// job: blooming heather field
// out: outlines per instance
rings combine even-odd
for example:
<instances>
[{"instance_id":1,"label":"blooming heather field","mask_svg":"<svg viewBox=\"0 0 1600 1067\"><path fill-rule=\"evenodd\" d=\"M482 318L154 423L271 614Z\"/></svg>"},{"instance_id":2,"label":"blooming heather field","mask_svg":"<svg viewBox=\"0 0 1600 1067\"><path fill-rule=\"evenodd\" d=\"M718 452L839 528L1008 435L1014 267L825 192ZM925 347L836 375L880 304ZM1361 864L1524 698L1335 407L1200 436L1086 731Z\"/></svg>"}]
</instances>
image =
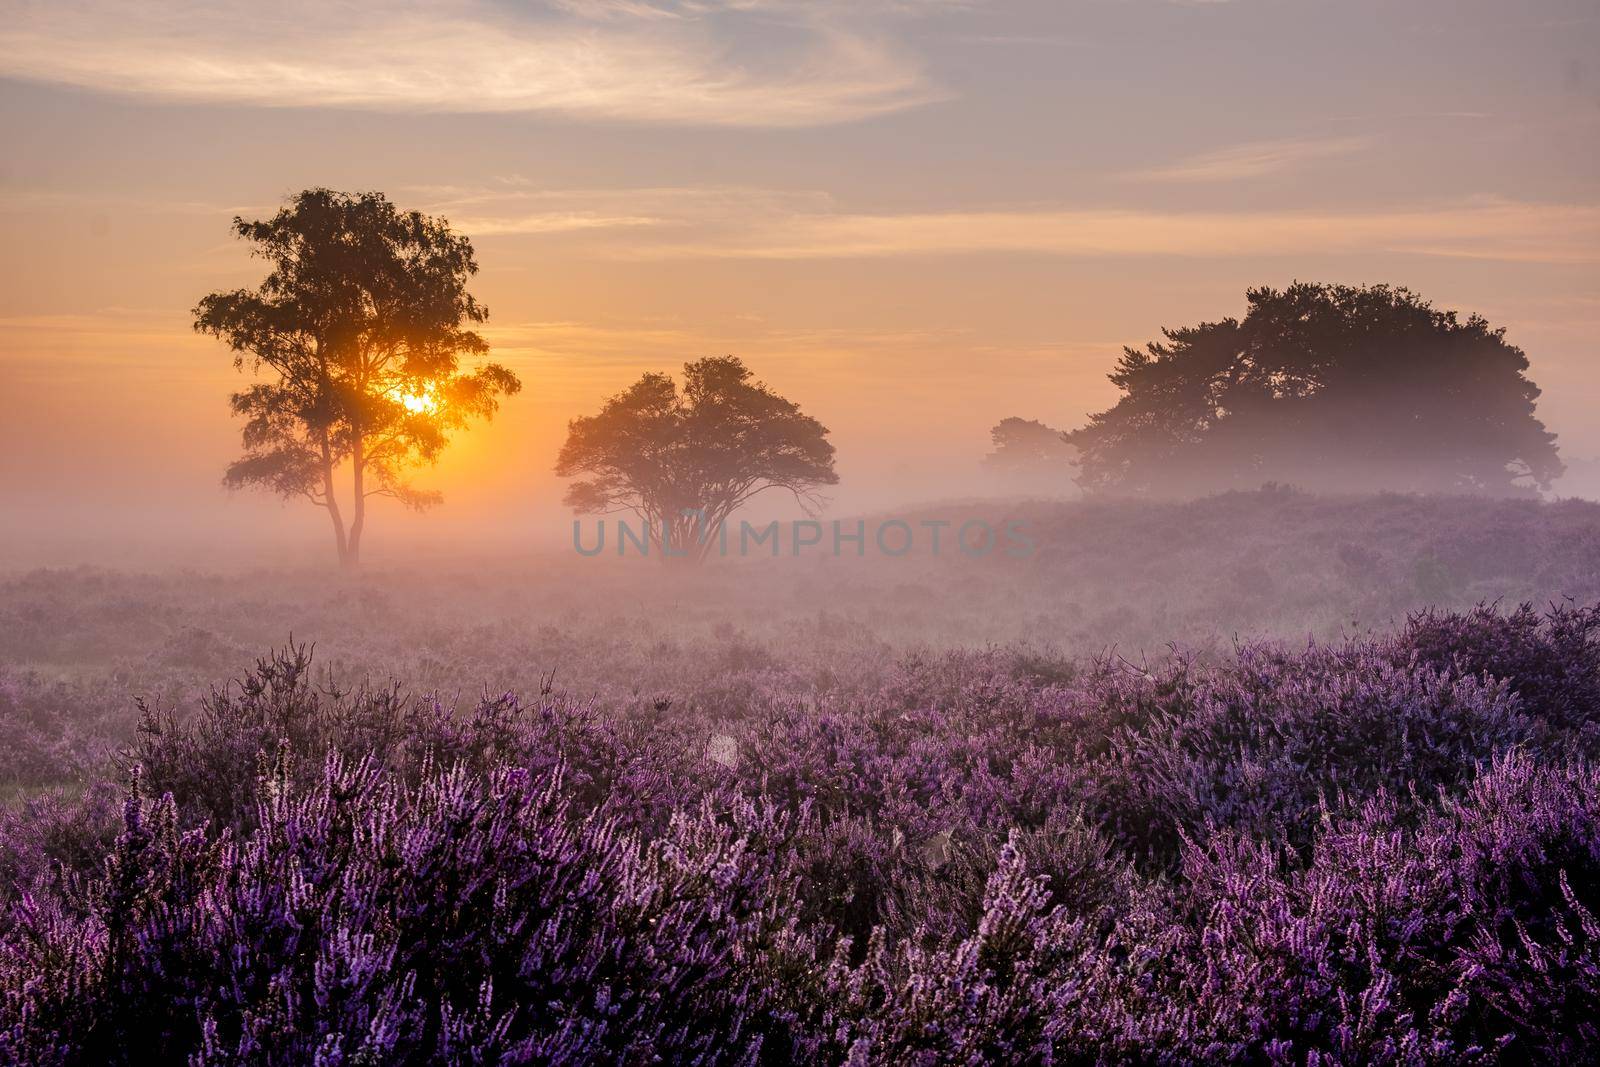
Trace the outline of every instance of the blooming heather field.
<instances>
[{"instance_id":1,"label":"blooming heather field","mask_svg":"<svg viewBox=\"0 0 1600 1067\"><path fill-rule=\"evenodd\" d=\"M1391 497L1336 501L1270 491L1174 505L1019 505L1042 537L1029 561L720 561L694 577L580 563L382 573L336 583L316 574L146 575L92 571L14 573L0 585L0 758L8 787L0 847L0 1060L23 1062L361 1063L450 1062L1022 1063L1115 1061L1336 1063L1590 1060L1600 1031L1600 507Z\"/></svg>"}]
</instances>

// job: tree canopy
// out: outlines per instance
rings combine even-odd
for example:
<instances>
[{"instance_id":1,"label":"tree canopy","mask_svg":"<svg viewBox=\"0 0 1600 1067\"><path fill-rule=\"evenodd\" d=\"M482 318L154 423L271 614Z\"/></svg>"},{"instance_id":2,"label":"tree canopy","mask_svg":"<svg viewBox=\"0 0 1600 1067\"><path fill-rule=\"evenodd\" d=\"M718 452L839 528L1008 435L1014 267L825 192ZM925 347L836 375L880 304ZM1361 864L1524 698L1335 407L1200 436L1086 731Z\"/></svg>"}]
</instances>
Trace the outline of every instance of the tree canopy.
<instances>
[{"instance_id":1,"label":"tree canopy","mask_svg":"<svg viewBox=\"0 0 1600 1067\"><path fill-rule=\"evenodd\" d=\"M1164 341L1126 350L1109 378L1125 395L1067 438L1081 450L1080 484L1091 490L1174 493L1254 487L1271 480L1323 491L1391 490L1526 495L1547 487L1563 471L1553 436L1534 414L1539 390L1525 375L1528 358L1482 317L1439 310L1408 289L1381 285L1364 287L1296 283L1285 289L1249 289L1247 315L1164 332Z\"/></svg>"},{"instance_id":2,"label":"tree canopy","mask_svg":"<svg viewBox=\"0 0 1600 1067\"><path fill-rule=\"evenodd\" d=\"M407 470L435 460L448 443L450 431L495 413L500 398L520 390L515 374L494 362L463 373L461 357L486 355L489 346L472 327L486 321L487 311L466 289L477 268L470 240L452 232L445 220L397 210L381 192L347 193L312 188L297 195L268 220L234 219L233 228L272 268L258 288L206 295L195 309L195 330L221 338L235 352L234 365L269 377L231 396L233 412L244 419L244 455L228 467L223 481L230 487L260 486L287 498L303 498L329 512L341 562L359 561L368 497L387 496L419 509L439 502L439 493L410 485ZM347 527L335 477L348 467L350 516Z\"/></svg>"},{"instance_id":3,"label":"tree canopy","mask_svg":"<svg viewBox=\"0 0 1600 1067\"><path fill-rule=\"evenodd\" d=\"M597 415L573 419L555 468L559 477L582 478L569 486L564 500L580 514L633 513L645 521L657 546L665 535L673 548L703 559L728 516L755 495L770 489L786 490L809 511L817 504L816 489L838 483L826 427L757 380L739 359L724 355L685 364L681 393L669 375L649 372L625 391L610 398Z\"/></svg>"},{"instance_id":4,"label":"tree canopy","mask_svg":"<svg viewBox=\"0 0 1600 1067\"><path fill-rule=\"evenodd\" d=\"M1057 490L1069 488L1076 469L1077 450L1067 442L1062 432L1039 421L1008 416L991 429L992 451L984 457L984 468L993 476L1016 487Z\"/></svg>"}]
</instances>

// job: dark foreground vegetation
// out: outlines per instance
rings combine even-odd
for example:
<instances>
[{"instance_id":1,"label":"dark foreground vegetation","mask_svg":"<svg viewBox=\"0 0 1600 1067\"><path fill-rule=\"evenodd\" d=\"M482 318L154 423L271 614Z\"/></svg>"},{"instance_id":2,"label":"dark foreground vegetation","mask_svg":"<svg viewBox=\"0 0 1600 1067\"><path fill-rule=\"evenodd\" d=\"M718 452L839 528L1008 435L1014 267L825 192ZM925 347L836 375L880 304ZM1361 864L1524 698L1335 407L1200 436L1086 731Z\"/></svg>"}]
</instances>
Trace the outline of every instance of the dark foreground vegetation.
<instances>
[{"instance_id":1,"label":"dark foreground vegetation","mask_svg":"<svg viewBox=\"0 0 1600 1067\"><path fill-rule=\"evenodd\" d=\"M736 715L712 715L665 701L617 719L553 693L494 697L455 711L386 690L319 689L304 649L278 652L184 719L148 709L121 785L91 788L83 801L41 794L13 809L0 844L8 906L0 939L0 1057L21 1062L823 1062L880 1063L1093 1061L1426 1062L1579 1060L1593 1051L1600 998L1600 611L1566 607L1415 615L1397 636L1295 648L1253 643L1213 666L1176 659L1150 671L1115 657L1072 663L1001 650L914 655L897 663L870 694L826 700L755 689Z\"/></svg>"}]
</instances>

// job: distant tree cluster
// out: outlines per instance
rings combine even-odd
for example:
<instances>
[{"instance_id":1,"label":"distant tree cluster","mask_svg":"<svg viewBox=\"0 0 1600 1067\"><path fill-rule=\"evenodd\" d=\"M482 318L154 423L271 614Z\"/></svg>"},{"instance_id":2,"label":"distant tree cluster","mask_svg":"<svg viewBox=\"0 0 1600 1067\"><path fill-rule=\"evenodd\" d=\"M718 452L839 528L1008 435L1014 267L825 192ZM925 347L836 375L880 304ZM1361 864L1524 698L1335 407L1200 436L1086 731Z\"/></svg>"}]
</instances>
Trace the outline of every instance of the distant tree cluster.
<instances>
[{"instance_id":1,"label":"distant tree cluster","mask_svg":"<svg viewBox=\"0 0 1600 1067\"><path fill-rule=\"evenodd\" d=\"M1406 288L1355 287L1298 283L1284 289L1250 289L1246 317L1164 331L1165 341L1126 351L1109 378L1125 393L1118 403L1066 438L1082 452L1080 482L1087 490L1181 494L1257 486L1271 480L1320 491L1394 490L1531 496L1562 473L1554 438L1533 413L1539 389L1525 377L1528 358L1482 318L1439 310Z\"/></svg>"},{"instance_id":2,"label":"distant tree cluster","mask_svg":"<svg viewBox=\"0 0 1600 1067\"><path fill-rule=\"evenodd\" d=\"M992 430L995 448L984 464L1000 480L1013 480L1024 470L1045 486L1072 477L1085 492L1183 496L1276 483L1325 492L1399 491L1529 496L1548 489L1564 469L1552 435L1534 414L1539 390L1525 375L1528 358L1482 317L1439 310L1408 289L1386 286L1358 287L1297 283L1283 290L1264 288L1247 291L1247 316L1164 331L1164 341L1126 350L1109 379L1125 394L1112 409L1092 415L1087 425L1063 435L1028 419L1006 418Z\"/></svg>"},{"instance_id":3,"label":"distant tree cluster","mask_svg":"<svg viewBox=\"0 0 1600 1067\"><path fill-rule=\"evenodd\" d=\"M1015 488L1061 491L1069 488L1076 473L1077 449L1068 443L1063 432L1036 420L1008 417L991 429L992 450L984 459L984 469L1000 482Z\"/></svg>"},{"instance_id":4,"label":"distant tree cluster","mask_svg":"<svg viewBox=\"0 0 1600 1067\"><path fill-rule=\"evenodd\" d=\"M984 468L1006 488L1063 494L1074 481L1085 492L1184 496L1278 482L1321 492L1388 490L1520 496L1545 491L1564 470L1553 436L1538 419L1527 357L1482 317L1439 310L1406 287L1297 284L1248 290L1246 316L1164 331L1164 340L1125 350L1109 378L1124 394L1114 406L1065 434L1039 421L1010 417L995 425ZM234 219L234 228L272 268L258 288L212 293L196 306L194 328L227 342L239 368L271 372L230 401L244 422L244 455L226 470L229 487L258 486L327 510L342 563L359 561L370 497L387 496L421 509L440 498L409 483L407 470L438 458L453 431L492 414L522 383L496 362L463 371L462 358L486 356L489 346L475 329L488 314L466 289L477 268L471 244L440 219L398 210L381 194L309 189L267 220ZM784 489L809 510L819 487L838 483L826 427L756 379L739 359L727 355L686 364L681 392L668 375L649 372L592 416L572 420L555 472L572 480L565 501L579 513L633 512L645 520L655 540L701 556L731 515L760 492Z\"/></svg>"}]
</instances>

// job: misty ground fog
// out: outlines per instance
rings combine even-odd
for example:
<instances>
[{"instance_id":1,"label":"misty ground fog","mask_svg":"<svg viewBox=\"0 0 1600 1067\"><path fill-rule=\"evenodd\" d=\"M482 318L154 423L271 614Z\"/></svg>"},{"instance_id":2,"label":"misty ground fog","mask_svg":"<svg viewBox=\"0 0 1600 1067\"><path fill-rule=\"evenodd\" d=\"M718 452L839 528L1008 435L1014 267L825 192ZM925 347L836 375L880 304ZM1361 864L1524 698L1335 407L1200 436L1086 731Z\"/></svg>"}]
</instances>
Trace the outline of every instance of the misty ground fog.
<instances>
[{"instance_id":1,"label":"misty ground fog","mask_svg":"<svg viewBox=\"0 0 1600 1067\"><path fill-rule=\"evenodd\" d=\"M870 692L904 662L954 649L992 649L1012 661L1019 676L1048 678L1106 656L1146 665L1179 656L1224 662L1242 642L1265 640L1288 647L1393 632L1416 610L1600 600L1600 504L1382 495L1331 497L1273 488L1183 502L971 501L838 520L844 539L834 555L832 519L795 555L788 526L777 556L763 543L688 567L642 554L631 540L619 559L614 519L603 552L582 556L573 544L539 553L418 551L410 560L377 558L358 574L342 574L325 562L201 568L76 566L14 570L0 578L0 663L14 708L47 693L43 738L87 754L131 739L137 720L136 697L191 708L211 685L241 675L259 656L292 643L313 646L319 679L342 686L399 682L411 695L469 704L487 691L530 694L554 688L612 714L664 700L712 717L745 715L744 700L764 686L807 700ZM896 519L917 532L907 543L898 529L882 543L906 555L886 556L874 531ZM578 545L596 551L597 521L581 523ZM955 547L955 530L970 522L972 547ZM997 531L991 551L977 552L983 527ZM861 545L847 539L860 521L868 535ZM937 525L944 539L935 555L930 534ZM1003 541L1008 526L1027 540Z\"/></svg>"}]
</instances>

